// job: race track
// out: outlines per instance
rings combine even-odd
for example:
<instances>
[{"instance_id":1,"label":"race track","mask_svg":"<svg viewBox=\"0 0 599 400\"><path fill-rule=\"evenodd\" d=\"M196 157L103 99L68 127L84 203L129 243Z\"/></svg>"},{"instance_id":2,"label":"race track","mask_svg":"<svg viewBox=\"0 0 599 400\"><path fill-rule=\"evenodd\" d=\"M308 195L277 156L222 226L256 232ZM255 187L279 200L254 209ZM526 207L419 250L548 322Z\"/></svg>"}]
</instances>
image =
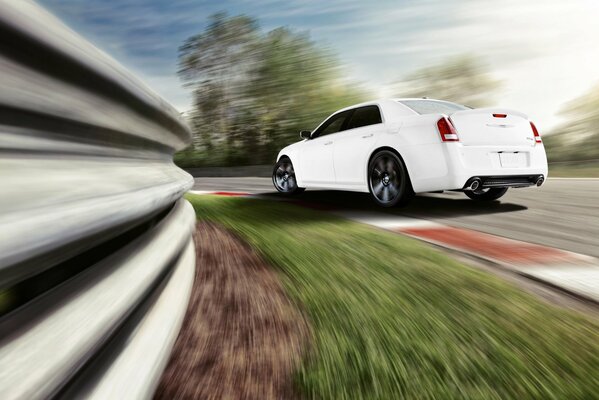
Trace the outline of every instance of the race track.
<instances>
[{"instance_id":1,"label":"race track","mask_svg":"<svg viewBox=\"0 0 599 400\"><path fill-rule=\"evenodd\" d=\"M472 229L497 235L599 257L599 179L550 179L540 188L512 189L499 201L488 203L478 203L470 200L461 193L428 194L417 196L409 206L390 210L380 209L381 213L387 212L440 222L448 225ZM217 191L234 191L264 194L268 196L276 196L270 178L195 178L194 190ZM339 209L362 209L377 210L376 206L371 202L367 194L334 191L308 190L299 197L303 200L318 204L331 205Z\"/></svg>"}]
</instances>

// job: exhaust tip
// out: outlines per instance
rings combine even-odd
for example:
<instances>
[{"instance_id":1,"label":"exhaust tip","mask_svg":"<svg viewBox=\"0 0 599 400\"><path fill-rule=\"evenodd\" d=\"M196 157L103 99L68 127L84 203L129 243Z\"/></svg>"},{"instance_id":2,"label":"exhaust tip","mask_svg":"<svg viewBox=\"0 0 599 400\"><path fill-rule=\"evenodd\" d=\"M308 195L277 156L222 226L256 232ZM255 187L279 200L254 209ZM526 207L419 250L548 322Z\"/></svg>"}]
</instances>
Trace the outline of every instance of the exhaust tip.
<instances>
[{"instance_id":1,"label":"exhaust tip","mask_svg":"<svg viewBox=\"0 0 599 400\"><path fill-rule=\"evenodd\" d=\"M470 190L474 191L480 188L482 182L481 181L479 178L475 178L470 184L468 188Z\"/></svg>"},{"instance_id":2,"label":"exhaust tip","mask_svg":"<svg viewBox=\"0 0 599 400\"><path fill-rule=\"evenodd\" d=\"M544 183L544 179L543 177L539 177L536 182L536 186L539 187Z\"/></svg>"}]
</instances>

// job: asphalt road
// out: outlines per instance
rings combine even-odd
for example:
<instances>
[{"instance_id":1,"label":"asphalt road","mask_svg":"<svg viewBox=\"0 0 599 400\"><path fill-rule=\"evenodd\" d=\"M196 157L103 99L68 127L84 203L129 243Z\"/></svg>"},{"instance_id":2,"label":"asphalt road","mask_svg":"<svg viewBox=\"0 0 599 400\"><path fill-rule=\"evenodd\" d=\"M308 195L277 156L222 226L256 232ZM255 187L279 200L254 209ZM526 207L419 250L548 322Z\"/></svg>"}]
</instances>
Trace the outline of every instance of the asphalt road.
<instances>
[{"instance_id":1,"label":"asphalt road","mask_svg":"<svg viewBox=\"0 0 599 400\"><path fill-rule=\"evenodd\" d=\"M474 202L461 193L451 192L440 194L419 195L406 208L380 209L382 213L387 212L441 222L448 225L473 229L497 235L599 257L599 179L550 179L540 188L512 189L499 201L488 203ZM276 195L270 178L196 178L194 190L238 191L271 195ZM331 191L307 190L300 198L310 202L330 205L344 209L362 209L377 210L367 194Z\"/></svg>"}]
</instances>

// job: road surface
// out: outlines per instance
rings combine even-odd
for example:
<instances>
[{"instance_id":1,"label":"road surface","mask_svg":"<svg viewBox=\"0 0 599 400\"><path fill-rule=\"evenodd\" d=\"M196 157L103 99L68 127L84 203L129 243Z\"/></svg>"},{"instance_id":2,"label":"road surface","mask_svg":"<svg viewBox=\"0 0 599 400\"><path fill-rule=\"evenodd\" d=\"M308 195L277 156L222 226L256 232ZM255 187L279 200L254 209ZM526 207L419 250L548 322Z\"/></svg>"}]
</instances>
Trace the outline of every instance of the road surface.
<instances>
[{"instance_id":1,"label":"road surface","mask_svg":"<svg viewBox=\"0 0 599 400\"><path fill-rule=\"evenodd\" d=\"M441 222L448 225L472 229L492 234L563 249L583 254L599 257L599 179L550 179L541 188L519 189L511 189L499 202L485 203L474 202L461 193L453 193L418 195L408 207L389 210L380 208L380 212L392 212L397 214ZM194 190L219 191L237 191L263 194L275 196L271 178L196 178ZM370 200L368 194L345 192L313 190L308 190L299 197L307 201L329 205L343 209L363 209L378 210Z\"/></svg>"}]
</instances>

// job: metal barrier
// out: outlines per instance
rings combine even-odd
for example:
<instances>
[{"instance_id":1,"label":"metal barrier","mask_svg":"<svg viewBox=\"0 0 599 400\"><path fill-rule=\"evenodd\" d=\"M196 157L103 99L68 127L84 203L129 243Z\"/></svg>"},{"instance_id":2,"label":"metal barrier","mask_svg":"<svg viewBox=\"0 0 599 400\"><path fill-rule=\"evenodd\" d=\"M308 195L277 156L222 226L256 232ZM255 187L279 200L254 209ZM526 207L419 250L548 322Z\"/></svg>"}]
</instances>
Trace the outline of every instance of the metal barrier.
<instances>
[{"instance_id":1,"label":"metal barrier","mask_svg":"<svg viewBox=\"0 0 599 400\"><path fill-rule=\"evenodd\" d=\"M192 235L195 219L191 205L180 197L192 186L193 178L173 164L171 155L190 141L190 132L176 111L115 62L29 0L0 0L0 397L4 399L78 398L121 399L146 398L152 395L182 323L193 281L195 257Z\"/></svg>"}]
</instances>

